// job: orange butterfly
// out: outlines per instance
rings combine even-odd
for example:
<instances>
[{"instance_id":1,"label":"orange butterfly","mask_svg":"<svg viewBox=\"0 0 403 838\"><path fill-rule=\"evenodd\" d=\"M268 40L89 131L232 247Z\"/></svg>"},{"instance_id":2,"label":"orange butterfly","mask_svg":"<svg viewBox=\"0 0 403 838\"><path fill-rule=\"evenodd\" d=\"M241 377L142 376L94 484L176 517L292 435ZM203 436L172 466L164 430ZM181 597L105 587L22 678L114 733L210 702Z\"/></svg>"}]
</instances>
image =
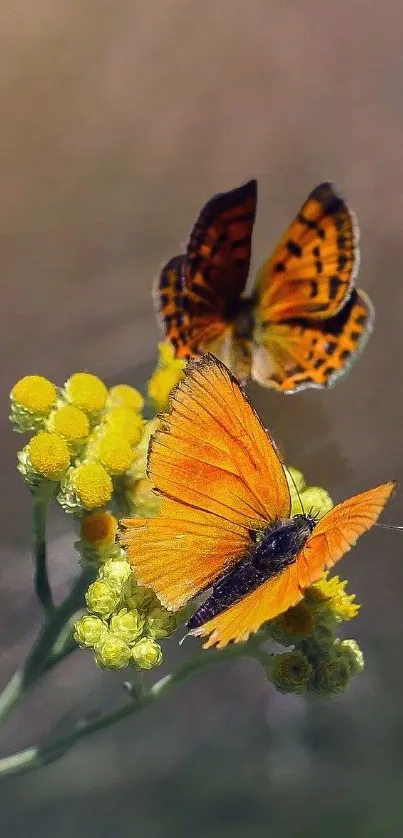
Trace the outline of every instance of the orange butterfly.
<instances>
[{"instance_id":1,"label":"orange butterfly","mask_svg":"<svg viewBox=\"0 0 403 838\"><path fill-rule=\"evenodd\" d=\"M162 270L158 283L156 303L165 333L173 344L177 357L187 358L210 351L224 362L243 383L250 375L261 384L291 393L310 387L331 387L347 372L362 351L373 327L374 311L368 296L354 287L359 265L358 228L354 215L330 183L323 183L313 190L271 256L258 272L257 283L251 297L244 296L251 258L251 242L257 203L257 182L253 179L245 185L214 197L203 208L191 233L186 253L173 257Z\"/></svg>"},{"instance_id":2,"label":"orange butterfly","mask_svg":"<svg viewBox=\"0 0 403 838\"><path fill-rule=\"evenodd\" d=\"M211 354L187 365L184 378L171 393L169 414L162 416L160 426L152 438L149 452L148 473L155 489L162 497L160 516L150 519L126 519L121 522L125 528L120 537L139 583L152 588L167 608L177 610L195 596L212 587L211 593L186 625L192 634L210 636L205 647L243 641L264 623L285 611L303 598L305 589L319 579L327 568L332 567L376 521L395 488L395 482L389 482L350 498L336 506L318 521L304 513L290 518L291 500L286 476L278 451L237 381L225 366Z\"/></svg>"}]
</instances>

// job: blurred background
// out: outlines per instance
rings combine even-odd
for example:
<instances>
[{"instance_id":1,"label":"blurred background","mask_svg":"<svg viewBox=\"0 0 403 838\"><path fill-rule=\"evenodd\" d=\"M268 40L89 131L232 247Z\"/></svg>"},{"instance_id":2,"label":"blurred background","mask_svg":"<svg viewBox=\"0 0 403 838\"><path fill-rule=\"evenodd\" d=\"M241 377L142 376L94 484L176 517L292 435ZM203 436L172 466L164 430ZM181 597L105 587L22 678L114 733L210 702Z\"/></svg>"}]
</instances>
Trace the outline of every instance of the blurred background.
<instances>
[{"instance_id":1,"label":"blurred background","mask_svg":"<svg viewBox=\"0 0 403 838\"><path fill-rule=\"evenodd\" d=\"M292 399L251 386L250 395L292 464L304 470L309 483L327 486L335 500L389 478L402 479L403 180L402 131L403 12L400 0L340 2L252 0L149 0L148 4L129 0L40 0L2 4L0 11L0 251L2 290L0 338L1 551L0 582L1 680L5 685L41 623L32 591L28 543L29 497L15 470L15 452L22 442L7 425L8 394L17 377L38 372L61 384L73 371L87 369L114 383L143 385L155 362L158 334L149 291L162 262L178 251L205 200L257 176L260 193L254 245L253 270L266 257L312 187L324 179L335 180L359 216L363 260L358 283L373 297L378 326L363 357L346 380L330 393L305 392ZM75 748L59 762L36 773L2 782L0 808L4 836L183 838L350 836L393 838L402 834L403 675L401 661L403 536L398 532L373 530L344 561L342 571L365 607L350 629L366 653L367 669L345 696L328 702L276 695L253 662L228 663L199 677L154 707ZM121 677L96 670L90 654L78 652L28 697L1 733L2 755L68 730L90 710L115 706L122 698ZM68 522L60 515L51 522L52 580L60 597L77 570ZM384 521L403 524L403 502L401 492L387 509ZM167 652L167 667L193 652L191 645Z\"/></svg>"}]
</instances>

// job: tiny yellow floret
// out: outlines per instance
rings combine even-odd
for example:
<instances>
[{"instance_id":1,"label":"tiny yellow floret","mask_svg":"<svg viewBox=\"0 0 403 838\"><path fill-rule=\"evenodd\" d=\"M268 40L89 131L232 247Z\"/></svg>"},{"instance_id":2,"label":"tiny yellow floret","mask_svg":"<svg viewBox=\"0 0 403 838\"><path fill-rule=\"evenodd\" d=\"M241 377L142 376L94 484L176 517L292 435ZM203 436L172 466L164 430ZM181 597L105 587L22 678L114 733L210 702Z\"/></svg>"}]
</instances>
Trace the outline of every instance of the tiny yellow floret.
<instances>
[{"instance_id":1,"label":"tiny yellow floret","mask_svg":"<svg viewBox=\"0 0 403 838\"><path fill-rule=\"evenodd\" d=\"M73 478L74 489L83 508L89 510L104 506L110 501L113 490L113 484L110 476L101 463L85 463L76 468Z\"/></svg>"},{"instance_id":2,"label":"tiny yellow floret","mask_svg":"<svg viewBox=\"0 0 403 838\"><path fill-rule=\"evenodd\" d=\"M88 437L90 429L88 417L83 410L73 405L63 405L50 415L48 425L49 429L54 431L65 437L67 441L78 442L83 441Z\"/></svg>"},{"instance_id":3,"label":"tiny yellow floret","mask_svg":"<svg viewBox=\"0 0 403 838\"><path fill-rule=\"evenodd\" d=\"M13 400L20 406L26 410L35 414L43 416L47 415L56 401L57 397L57 390L54 384L44 377L37 375L30 375L22 378L14 385L10 395Z\"/></svg>"},{"instance_id":4,"label":"tiny yellow floret","mask_svg":"<svg viewBox=\"0 0 403 838\"><path fill-rule=\"evenodd\" d=\"M98 412L103 410L106 403L108 392L106 386L97 376L84 372L73 374L66 383L64 390L67 401L68 401L85 411L89 413Z\"/></svg>"},{"instance_id":5,"label":"tiny yellow floret","mask_svg":"<svg viewBox=\"0 0 403 838\"><path fill-rule=\"evenodd\" d=\"M114 542L117 529L117 519L108 511L96 512L83 516L81 523L81 536L82 540L89 544L96 546Z\"/></svg>"},{"instance_id":6,"label":"tiny yellow floret","mask_svg":"<svg viewBox=\"0 0 403 838\"><path fill-rule=\"evenodd\" d=\"M59 435L55 433L40 432L31 439L27 447L28 455L32 469L45 479L52 481L59 481L68 467L70 460L70 456L66 441Z\"/></svg>"},{"instance_id":7,"label":"tiny yellow floret","mask_svg":"<svg viewBox=\"0 0 403 838\"><path fill-rule=\"evenodd\" d=\"M127 406L116 406L109 410L105 417L105 423L110 431L122 436L133 445L137 445L140 441L142 437L145 424L145 420L136 412L131 408Z\"/></svg>"},{"instance_id":8,"label":"tiny yellow floret","mask_svg":"<svg viewBox=\"0 0 403 838\"><path fill-rule=\"evenodd\" d=\"M129 469L135 458L135 454L128 440L113 432L105 434L100 440L97 447L98 451L98 458L108 473L112 475L121 475Z\"/></svg>"},{"instance_id":9,"label":"tiny yellow floret","mask_svg":"<svg viewBox=\"0 0 403 838\"><path fill-rule=\"evenodd\" d=\"M112 408L115 407L126 407L131 409L138 413L141 411L144 405L144 400L142 394L132 386L124 384L116 385L110 389L107 402L107 406Z\"/></svg>"}]
</instances>

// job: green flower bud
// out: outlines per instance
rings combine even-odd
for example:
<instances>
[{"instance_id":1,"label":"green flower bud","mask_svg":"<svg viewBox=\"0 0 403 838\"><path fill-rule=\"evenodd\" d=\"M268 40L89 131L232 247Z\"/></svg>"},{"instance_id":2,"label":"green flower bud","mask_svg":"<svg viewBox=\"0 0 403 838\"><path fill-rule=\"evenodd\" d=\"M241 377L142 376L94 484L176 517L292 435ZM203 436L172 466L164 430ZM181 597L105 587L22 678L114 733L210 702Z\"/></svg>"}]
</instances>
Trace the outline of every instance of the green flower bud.
<instances>
[{"instance_id":1,"label":"green flower bud","mask_svg":"<svg viewBox=\"0 0 403 838\"><path fill-rule=\"evenodd\" d=\"M95 657L97 664L103 668L112 669L122 669L127 667L129 663L131 655L131 649L120 636L108 631L106 635L95 645Z\"/></svg>"},{"instance_id":2,"label":"green flower bud","mask_svg":"<svg viewBox=\"0 0 403 838\"><path fill-rule=\"evenodd\" d=\"M347 687L351 676L350 666L348 662L341 657L328 657L319 662L316 668L309 688L318 696L325 698L336 696L343 693Z\"/></svg>"},{"instance_id":3,"label":"green flower bud","mask_svg":"<svg viewBox=\"0 0 403 838\"><path fill-rule=\"evenodd\" d=\"M155 606L148 611L146 619L146 632L151 638L158 639L172 635L176 629L177 625L177 621L175 615L172 613L167 611L163 606L159 605L160 606Z\"/></svg>"},{"instance_id":4,"label":"green flower bud","mask_svg":"<svg viewBox=\"0 0 403 838\"><path fill-rule=\"evenodd\" d=\"M112 613L117 610L120 603L120 596L114 587L110 585L108 581L102 579L98 579L88 587L85 598L88 609L104 617L108 617Z\"/></svg>"},{"instance_id":5,"label":"green flower bud","mask_svg":"<svg viewBox=\"0 0 403 838\"><path fill-rule=\"evenodd\" d=\"M132 573L132 569L130 565L124 558L120 559L109 559L101 566L99 574L100 578L104 580L121 595L125 583L130 577Z\"/></svg>"},{"instance_id":6,"label":"green flower bud","mask_svg":"<svg viewBox=\"0 0 403 838\"><path fill-rule=\"evenodd\" d=\"M306 690L308 682L312 676L313 669L306 656L299 649L273 656L271 664L267 669L267 675L277 690L282 693L292 693L301 694Z\"/></svg>"},{"instance_id":7,"label":"green flower bud","mask_svg":"<svg viewBox=\"0 0 403 838\"><path fill-rule=\"evenodd\" d=\"M134 663L141 669L145 669L148 670L160 665L162 661L162 651L160 645L153 640L152 639L144 638L133 646L131 652Z\"/></svg>"},{"instance_id":8,"label":"green flower bud","mask_svg":"<svg viewBox=\"0 0 403 838\"><path fill-rule=\"evenodd\" d=\"M269 636L273 640L285 646L293 645L296 642L312 635L315 626L313 615L303 602L301 602L267 624Z\"/></svg>"},{"instance_id":9,"label":"green flower bud","mask_svg":"<svg viewBox=\"0 0 403 838\"><path fill-rule=\"evenodd\" d=\"M301 499L303 507L306 513L311 514L318 519L324 516L333 506L333 502L326 490L320 487L307 487L301 494Z\"/></svg>"},{"instance_id":10,"label":"green flower bud","mask_svg":"<svg viewBox=\"0 0 403 838\"><path fill-rule=\"evenodd\" d=\"M149 588L144 587L137 584L132 574L125 583L123 587L123 596L125 604L130 610L140 609L145 610L159 604L159 602L153 590Z\"/></svg>"},{"instance_id":11,"label":"green flower bud","mask_svg":"<svg viewBox=\"0 0 403 838\"><path fill-rule=\"evenodd\" d=\"M123 608L116 614L112 616L110 623L110 627L114 634L120 636L127 644L131 643L141 635L144 625L144 618L138 611L134 610L128 611L128 608Z\"/></svg>"},{"instance_id":12,"label":"green flower bud","mask_svg":"<svg viewBox=\"0 0 403 838\"><path fill-rule=\"evenodd\" d=\"M85 615L75 622L74 629L74 638L81 647L90 648L94 648L95 644L99 643L103 637L107 634L107 626L99 617L91 615Z\"/></svg>"},{"instance_id":13,"label":"green flower bud","mask_svg":"<svg viewBox=\"0 0 403 838\"><path fill-rule=\"evenodd\" d=\"M353 639L348 639L344 640L335 640L335 646L339 655L349 666L351 675L355 675L361 673L365 667L364 656L357 642Z\"/></svg>"}]
</instances>

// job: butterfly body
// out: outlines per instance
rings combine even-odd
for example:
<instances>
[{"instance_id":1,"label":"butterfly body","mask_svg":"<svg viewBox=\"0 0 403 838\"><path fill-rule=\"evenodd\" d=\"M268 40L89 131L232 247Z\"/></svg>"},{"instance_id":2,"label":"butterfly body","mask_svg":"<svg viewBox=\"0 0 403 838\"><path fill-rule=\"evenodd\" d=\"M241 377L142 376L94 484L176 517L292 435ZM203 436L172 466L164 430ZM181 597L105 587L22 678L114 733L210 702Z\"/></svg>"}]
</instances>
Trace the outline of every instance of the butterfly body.
<instances>
[{"instance_id":1,"label":"butterfly body","mask_svg":"<svg viewBox=\"0 0 403 838\"><path fill-rule=\"evenodd\" d=\"M178 357L187 359L209 351L224 362L243 383L250 377L262 384L290 394L309 387L332 387L349 369L362 352L373 326L374 314L371 302L363 292L354 290L359 264L358 227L354 215L330 182L321 184L313 190L271 256L258 271L255 287L249 298L245 294L251 256L251 246L257 201L257 183L253 180L243 186L214 197L203 208L191 233L186 251L170 260L160 274L156 302L166 336L172 343Z\"/></svg>"},{"instance_id":2,"label":"butterfly body","mask_svg":"<svg viewBox=\"0 0 403 838\"><path fill-rule=\"evenodd\" d=\"M266 581L275 577L295 561L297 555L304 545L315 526L315 518L302 514L292 518L275 522L265 530L251 531L252 543L245 556L241 559L214 584L211 594L190 619L187 623L188 630L194 630L235 604L245 596L255 590Z\"/></svg>"}]
</instances>

